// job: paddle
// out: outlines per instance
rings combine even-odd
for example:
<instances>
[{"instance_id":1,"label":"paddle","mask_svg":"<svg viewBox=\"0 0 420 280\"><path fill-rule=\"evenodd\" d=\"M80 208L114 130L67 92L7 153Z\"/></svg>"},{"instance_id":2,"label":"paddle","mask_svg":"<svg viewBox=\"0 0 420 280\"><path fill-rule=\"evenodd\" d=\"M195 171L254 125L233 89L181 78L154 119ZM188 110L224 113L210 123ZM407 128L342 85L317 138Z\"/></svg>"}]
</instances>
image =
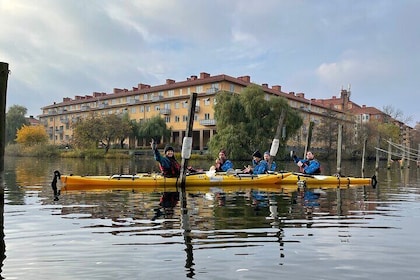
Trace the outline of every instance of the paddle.
<instances>
[{"instance_id":1,"label":"paddle","mask_svg":"<svg viewBox=\"0 0 420 280\"><path fill-rule=\"evenodd\" d=\"M279 140L283 125L286 115L286 111L284 110L282 110L279 120L276 130L276 131L270 150L270 158L268 164L269 170L271 169L271 165L273 161L273 156L274 158L277 154L279 148L280 140Z\"/></svg>"}]
</instances>

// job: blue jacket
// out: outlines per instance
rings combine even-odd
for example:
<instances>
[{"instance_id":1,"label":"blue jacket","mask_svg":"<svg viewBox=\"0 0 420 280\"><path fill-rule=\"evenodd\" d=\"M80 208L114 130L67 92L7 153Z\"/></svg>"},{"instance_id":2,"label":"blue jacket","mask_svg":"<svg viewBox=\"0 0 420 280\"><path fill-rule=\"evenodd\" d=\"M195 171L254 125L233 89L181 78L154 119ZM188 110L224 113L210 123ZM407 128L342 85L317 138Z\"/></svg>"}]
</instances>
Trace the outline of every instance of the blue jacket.
<instances>
[{"instance_id":1,"label":"blue jacket","mask_svg":"<svg viewBox=\"0 0 420 280\"><path fill-rule=\"evenodd\" d=\"M257 174L263 174L267 172L268 170L268 163L264 160L260 160L258 163L254 160L252 161L253 165L253 170L252 174L256 175Z\"/></svg>"},{"instance_id":2,"label":"blue jacket","mask_svg":"<svg viewBox=\"0 0 420 280\"><path fill-rule=\"evenodd\" d=\"M305 159L299 159L298 157L294 157L294 159L295 163L302 162L303 164L302 169L303 167L303 172L306 174L314 175L315 174L319 174L321 173L320 164L316 159L309 160Z\"/></svg>"},{"instance_id":3,"label":"blue jacket","mask_svg":"<svg viewBox=\"0 0 420 280\"><path fill-rule=\"evenodd\" d=\"M271 166L268 166L268 171L275 171L277 167L276 163L274 160L271 164Z\"/></svg>"},{"instance_id":4,"label":"blue jacket","mask_svg":"<svg viewBox=\"0 0 420 280\"><path fill-rule=\"evenodd\" d=\"M221 169L216 171L221 171L225 172L230 169L233 169L233 164L230 160L226 160L220 167L220 168Z\"/></svg>"}]
</instances>

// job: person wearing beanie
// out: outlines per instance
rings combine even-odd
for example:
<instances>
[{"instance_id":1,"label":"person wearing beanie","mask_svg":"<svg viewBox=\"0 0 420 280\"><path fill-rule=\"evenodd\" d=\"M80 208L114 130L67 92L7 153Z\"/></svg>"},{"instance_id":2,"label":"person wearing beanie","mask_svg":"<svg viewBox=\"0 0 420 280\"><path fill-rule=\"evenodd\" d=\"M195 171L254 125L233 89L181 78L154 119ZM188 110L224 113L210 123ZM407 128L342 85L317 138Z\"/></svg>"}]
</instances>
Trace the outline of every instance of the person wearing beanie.
<instances>
[{"instance_id":1,"label":"person wearing beanie","mask_svg":"<svg viewBox=\"0 0 420 280\"><path fill-rule=\"evenodd\" d=\"M179 177L180 173L181 166L176 159L174 155L174 148L171 146L167 145L164 149L164 156L161 155L157 148L157 146L154 140L152 138L151 147L154 153L154 156L155 160L159 162L159 166L162 173L165 177Z\"/></svg>"},{"instance_id":2,"label":"person wearing beanie","mask_svg":"<svg viewBox=\"0 0 420 280\"><path fill-rule=\"evenodd\" d=\"M270 151L266 151L265 153L264 151L264 160L267 162L268 166L268 171L275 171L277 167L277 166L275 161L271 161L271 156L269 152Z\"/></svg>"},{"instance_id":3,"label":"person wearing beanie","mask_svg":"<svg viewBox=\"0 0 420 280\"><path fill-rule=\"evenodd\" d=\"M260 151L256 150L252 155L253 159L252 162L252 166L248 165L243 171L246 173L249 173L254 175L267 173L268 169L268 164L263 158Z\"/></svg>"}]
</instances>

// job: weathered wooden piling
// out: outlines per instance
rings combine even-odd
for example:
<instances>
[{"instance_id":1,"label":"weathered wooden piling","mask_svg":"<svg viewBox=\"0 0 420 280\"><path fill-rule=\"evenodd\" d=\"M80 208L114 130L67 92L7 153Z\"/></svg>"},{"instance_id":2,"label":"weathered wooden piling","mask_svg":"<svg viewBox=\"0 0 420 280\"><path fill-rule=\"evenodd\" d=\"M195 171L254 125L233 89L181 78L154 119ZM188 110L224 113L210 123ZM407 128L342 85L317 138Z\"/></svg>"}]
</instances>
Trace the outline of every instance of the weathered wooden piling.
<instances>
[{"instance_id":1,"label":"weathered wooden piling","mask_svg":"<svg viewBox=\"0 0 420 280\"><path fill-rule=\"evenodd\" d=\"M309 125L308 132L306 140L305 150L304 153L303 158L306 158L306 154L308 150L309 151L311 146L312 132L313 132L314 122L310 122Z\"/></svg>"},{"instance_id":2,"label":"weathered wooden piling","mask_svg":"<svg viewBox=\"0 0 420 280\"><path fill-rule=\"evenodd\" d=\"M338 126L338 131L337 148L337 174L341 175L341 168L342 150L342 136L343 126L344 125L340 124Z\"/></svg>"},{"instance_id":3,"label":"weathered wooden piling","mask_svg":"<svg viewBox=\"0 0 420 280\"><path fill-rule=\"evenodd\" d=\"M5 142L5 137L6 111L6 100L7 84L9 72L9 68L7 63L1 62L0 63L0 178L2 179L3 178L4 166L4 160L5 146L6 140Z\"/></svg>"},{"instance_id":4,"label":"weathered wooden piling","mask_svg":"<svg viewBox=\"0 0 420 280\"><path fill-rule=\"evenodd\" d=\"M7 84L9 72L9 67L8 63L0 62L0 201L1 199L0 206L0 263L0 274L1 272L1 268L6 257L5 253L4 228L4 164L5 142L6 144L5 137L6 131L5 127L6 121L6 102Z\"/></svg>"}]
</instances>

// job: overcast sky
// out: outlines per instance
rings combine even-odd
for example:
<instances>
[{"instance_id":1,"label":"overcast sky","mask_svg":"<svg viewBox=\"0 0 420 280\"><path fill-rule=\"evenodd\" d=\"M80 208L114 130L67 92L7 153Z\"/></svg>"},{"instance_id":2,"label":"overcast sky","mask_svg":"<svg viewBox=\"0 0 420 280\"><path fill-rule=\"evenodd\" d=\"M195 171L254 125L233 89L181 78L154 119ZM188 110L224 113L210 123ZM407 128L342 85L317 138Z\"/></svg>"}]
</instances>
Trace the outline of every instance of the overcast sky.
<instances>
[{"instance_id":1,"label":"overcast sky","mask_svg":"<svg viewBox=\"0 0 420 280\"><path fill-rule=\"evenodd\" d=\"M351 86L351 100L360 105L372 106L381 110L386 106L402 111L404 118L413 118L408 124L414 126L420 119L420 99L419 95L420 59L419 51L420 39L420 1L416 0L233 0L140 0L136 1L74 0L0 0L0 61L8 63L11 71L8 81L7 108L15 104L25 106L29 115L37 116L42 113L40 108L76 95L90 95L94 92L112 92L113 88L131 88L139 83L154 85L164 84L167 78L179 81L204 71L212 75L225 74L235 77L249 75L256 84L281 85L283 91L304 92L307 99L339 96L341 88Z\"/></svg>"}]
</instances>

